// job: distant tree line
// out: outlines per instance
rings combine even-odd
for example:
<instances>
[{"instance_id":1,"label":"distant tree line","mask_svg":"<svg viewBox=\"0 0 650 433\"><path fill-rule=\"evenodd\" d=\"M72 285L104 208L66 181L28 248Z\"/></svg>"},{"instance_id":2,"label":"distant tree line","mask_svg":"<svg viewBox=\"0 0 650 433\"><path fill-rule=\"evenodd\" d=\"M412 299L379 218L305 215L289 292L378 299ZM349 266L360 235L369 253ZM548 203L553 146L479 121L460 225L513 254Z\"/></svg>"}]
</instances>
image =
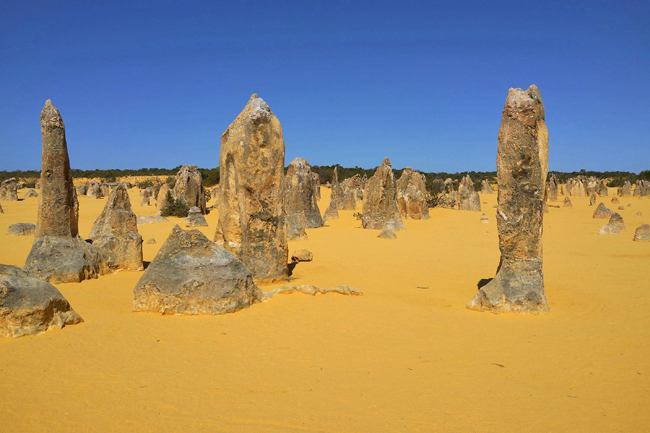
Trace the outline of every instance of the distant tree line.
<instances>
[{"instance_id":1,"label":"distant tree line","mask_svg":"<svg viewBox=\"0 0 650 433\"><path fill-rule=\"evenodd\" d=\"M175 176L182 166L178 166L171 169L159 168L88 170L72 169L73 178L94 178L106 182L114 182L119 178L131 176L159 176L164 182L166 178ZM579 171L567 172L550 171L548 175L554 174L562 184L569 179L579 176L594 177L601 179L610 179L608 187L620 187L627 181L634 183L639 179L650 180L650 170L643 170L639 174L623 171L587 171L583 169ZM337 164L330 166L312 166L312 171L318 174L322 184L332 181L334 170L337 166L339 179L341 181L357 174L362 177L365 175L369 178L374 174L377 168L365 169L357 166L353 167L343 167ZM427 187L431 187L432 180L452 178L456 186L464 176L469 174L478 190L483 179L496 183L496 171L490 171L482 172L470 171L457 173L437 172L420 172L426 175ZM0 182L13 177L21 179L30 185L40 178L40 170L15 171L0 171ZM220 180L220 172L218 168L199 168L205 186L210 187L218 184ZM401 176L403 169L393 169L396 179Z\"/></svg>"}]
</instances>

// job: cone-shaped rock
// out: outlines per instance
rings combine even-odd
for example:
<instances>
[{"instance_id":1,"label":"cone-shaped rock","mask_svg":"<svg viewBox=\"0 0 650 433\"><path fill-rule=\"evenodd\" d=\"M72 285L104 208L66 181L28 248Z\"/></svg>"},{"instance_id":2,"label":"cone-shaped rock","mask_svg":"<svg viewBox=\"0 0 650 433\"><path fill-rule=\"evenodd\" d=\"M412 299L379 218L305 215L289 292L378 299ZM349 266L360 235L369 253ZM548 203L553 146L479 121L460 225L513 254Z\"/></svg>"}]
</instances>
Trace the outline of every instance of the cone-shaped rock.
<instances>
[{"instance_id":1,"label":"cone-shaped rock","mask_svg":"<svg viewBox=\"0 0 650 433\"><path fill-rule=\"evenodd\" d=\"M83 322L82 318L71 308L68 302L55 287L18 267L0 264L0 337L18 337L39 334L53 328L62 328L67 325Z\"/></svg>"},{"instance_id":2,"label":"cone-shaped rock","mask_svg":"<svg viewBox=\"0 0 650 433\"><path fill-rule=\"evenodd\" d=\"M597 194L601 196L608 196L608 190L606 184L604 180L601 180L599 184L598 190Z\"/></svg>"},{"instance_id":3,"label":"cone-shaped rock","mask_svg":"<svg viewBox=\"0 0 650 433\"><path fill-rule=\"evenodd\" d=\"M102 267L104 272L118 270L143 270L142 236L138 232L136 215L132 210L127 188L121 184L112 191L102 212L94 222L89 236L93 241L93 246L97 248L103 263Z\"/></svg>"},{"instance_id":4,"label":"cone-shaped rock","mask_svg":"<svg viewBox=\"0 0 650 433\"><path fill-rule=\"evenodd\" d=\"M569 197L570 196L566 196L563 203L563 207L572 207L572 203Z\"/></svg>"},{"instance_id":5,"label":"cone-shaped rock","mask_svg":"<svg viewBox=\"0 0 650 433\"><path fill-rule=\"evenodd\" d=\"M72 178L67 149L64 124L59 112L48 99L41 113L41 129L43 146L41 176L41 190L34 243L26 262L24 269L47 281L54 283L78 282L84 279L96 277L99 271L99 258L95 248L81 239L78 233L78 202Z\"/></svg>"},{"instance_id":6,"label":"cone-shaped rock","mask_svg":"<svg viewBox=\"0 0 650 433\"><path fill-rule=\"evenodd\" d=\"M481 184L481 193L484 194L492 194L494 193L493 189L488 181L484 179Z\"/></svg>"},{"instance_id":7,"label":"cone-shaped rock","mask_svg":"<svg viewBox=\"0 0 650 433\"><path fill-rule=\"evenodd\" d=\"M503 112L501 126L499 131L497 161L498 195L497 221L501 259L495 278L479 289L479 293L468 303L468 308L496 312L545 312L549 309L544 290L542 259L543 202L546 174L548 167L548 134L544 120L544 109L539 91L533 84L525 91L521 89L510 89Z\"/></svg>"},{"instance_id":8,"label":"cone-shaped rock","mask_svg":"<svg viewBox=\"0 0 650 433\"><path fill-rule=\"evenodd\" d=\"M481 205L480 198L478 194L475 190L473 182L469 174L463 178L460 184L458 189L459 201L459 209L469 211L481 211Z\"/></svg>"},{"instance_id":9,"label":"cone-shaped rock","mask_svg":"<svg viewBox=\"0 0 650 433\"><path fill-rule=\"evenodd\" d=\"M317 228L322 226L323 222L317 202L316 186L314 183L314 179L310 164L303 158L296 158L289 164L285 182L285 197L288 231L291 231L289 224L296 220L300 220L300 218L288 218L294 215L300 215L304 216L305 228Z\"/></svg>"},{"instance_id":10,"label":"cone-shaped rock","mask_svg":"<svg viewBox=\"0 0 650 433\"><path fill-rule=\"evenodd\" d=\"M285 148L280 122L262 99L253 94L244 109L221 137L219 220L214 240L231 252L246 265L256 279L288 276L288 253L285 214L284 160Z\"/></svg>"},{"instance_id":11,"label":"cone-shaped rock","mask_svg":"<svg viewBox=\"0 0 650 433\"><path fill-rule=\"evenodd\" d=\"M594 218L609 219L613 213L613 211L609 209L601 202L598 206L594 212L593 217Z\"/></svg>"},{"instance_id":12,"label":"cone-shaped rock","mask_svg":"<svg viewBox=\"0 0 650 433\"><path fill-rule=\"evenodd\" d=\"M191 208L190 207L187 218L184 220L186 227L207 227L208 223L198 207L195 206Z\"/></svg>"},{"instance_id":13,"label":"cone-shaped rock","mask_svg":"<svg viewBox=\"0 0 650 433\"><path fill-rule=\"evenodd\" d=\"M197 166L193 166L183 165L176 176L176 182L172 194L175 200L179 200L185 203L188 208L195 206L201 210L202 214L206 214L206 203L204 189L201 174Z\"/></svg>"},{"instance_id":14,"label":"cone-shaped rock","mask_svg":"<svg viewBox=\"0 0 650 433\"><path fill-rule=\"evenodd\" d=\"M251 274L244 264L229 252L212 242L196 229L184 231L176 225L152 262L147 268L135 287L132 307L133 311L142 311L159 312L163 314L222 314L234 312L247 307L262 299L262 293L254 283Z\"/></svg>"},{"instance_id":15,"label":"cone-shaped rock","mask_svg":"<svg viewBox=\"0 0 650 433\"><path fill-rule=\"evenodd\" d=\"M338 177L338 171L336 166L334 169L332 184L331 187L331 199L335 201L338 210L356 210L356 193L339 182Z\"/></svg>"},{"instance_id":16,"label":"cone-shaped rock","mask_svg":"<svg viewBox=\"0 0 650 433\"><path fill-rule=\"evenodd\" d=\"M646 224L640 226L635 230L635 234L633 240L633 241L646 242L650 242L650 225Z\"/></svg>"},{"instance_id":17,"label":"cone-shaped rock","mask_svg":"<svg viewBox=\"0 0 650 433\"><path fill-rule=\"evenodd\" d=\"M337 206L335 201L331 199L329 205L324 214L323 217L324 222L334 219L338 219L340 218L338 212Z\"/></svg>"},{"instance_id":18,"label":"cone-shaped rock","mask_svg":"<svg viewBox=\"0 0 650 433\"><path fill-rule=\"evenodd\" d=\"M612 213L612 216L611 214L608 224L616 226L619 232L624 231L626 231L626 227L623 219L621 215L617 213Z\"/></svg>"},{"instance_id":19,"label":"cone-shaped rock","mask_svg":"<svg viewBox=\"0 0 650 433\"><path fill-rule=\"evenodd\" d=\"M406 167L401 176L396 182L397 192L397 202L399 210L402 216L407 219L429 219L429 210L426 199L426 180L424 174L418 173L410 167Z\"/></svg>"},{"instance_id":20,"label":"cone-shaped rock","mask_svg":"<svg viewBox=\"0 0 650 433\"><path fill-rule=\"evenodd\" d=\"M363 228L368 229L382 230L388 221L397 230L405 230L396 200L397 195L396 184L390 160L386 157L373 176L367 181L364 193L364 197L362 219L362 224Z\"/></svg>"}]
</instances>

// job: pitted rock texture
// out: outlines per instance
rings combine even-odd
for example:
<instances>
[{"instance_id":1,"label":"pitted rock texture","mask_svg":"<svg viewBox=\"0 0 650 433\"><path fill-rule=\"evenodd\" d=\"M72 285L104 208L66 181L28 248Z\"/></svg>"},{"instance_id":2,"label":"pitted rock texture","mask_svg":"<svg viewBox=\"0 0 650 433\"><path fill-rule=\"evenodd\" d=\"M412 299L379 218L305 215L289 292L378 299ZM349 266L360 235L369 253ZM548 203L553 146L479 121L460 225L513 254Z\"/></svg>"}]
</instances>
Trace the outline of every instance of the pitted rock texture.
<instances>
[{"instance_id":1,"label":"pitted rock texture","mask_svg":"<svg viewBox=\"0 0 650 433\"><path fill-rule=\"evenodd\" d=\"M635 233L633 240L633 241L644 242L650 242L650 225L646 224L645 224L636 228Z\"/></svg>"},{"instance_id":2,"label":"pitted rock texture","mask_svg":"<svg viewBox=\"0 0 650 433\"><path fill-rule=\"evenodd\" d=\"M137 217L132 210L127 188L123 185L118 185L110 195L102 212L95 221L92 227L89 238L93 240L93 246L97 248L102 262L102 273L118 270L143 270L142 237L137 230Z\"/></svg>"},{"instance_id":3,"label":"pitted rock texture","mask_svg":"<svg viewBox=\"0 0 650 433\"><path fill-rule=\"evenodd\" d=\"M202 214L206 214L206 205L205 194L201 174L197 166L191 165L183 165L176 176L176 183L173 189L172 194L175 200L179 200L185 203L190 208L195 206L199 208Z\"/></svg>"},{"instance_id":4,"label":"pitted rock texture","mask_svg":"<svg viewBox=\"0 0 650 433\"><path fill-rule=\"evenodd\" d=\"M469 174L463 178L459 186L458 191L459 196L458 201L459 210L472 211L481 211L481 205L480 198L478 194L475 190L473 182Z\"/></svg>"},{"instance_id":5,"label":"pitted rock texture","mask_svg":"<svg viewBox=\"0 0 650 433\"><path fill-rule=\"evenodd\" d=\"M396 183L389 158L385 158L381 165L372 177L367 181L364 193L364 197L362 219L362 228L369 229L382 230L386 222L390 220L397 230L405 230L396 200L397 194Z\"/></svg>"},{"instance_id":6,"label":"pitted rock texture","mask_svg":"<svg viewBox=\"0 0 650 433\"><path fill-rule=\"evenodd\" d=\"M11 178L4 181L0 184L0 201L17 201L18 199L17 193L18 187L17 183L15 178Z\"/></svg>"},{"instance_id":7,"label":"pitted rock texture","mask_svg":"<svg viewBox=\"0 0 650 433\"><path fill-rule=\"evenodd\" d=\"M186 227L207 227L208 223L198 207L195 206L189 209L188 216L184 220Z\"/></svg>"},{"instance_id":8,"label":"pitted rock texture","mask_svg":"<svg viewBox=\"0 0 650 433\"><path fill-rule=\"evenodd\" d=\"M331 186L331 198L336 204L338 210L356 210L356 192L345 185L340 183L338 179L338 167L334 168L333 178Z\"/></svg>"},{"instance_id":9,"label":"pitted rock texture","mask_svg":"<svg viewBox=\"0 0 650 433\"><path fill-rule=\"evenodd\" d=\"M248 307L264 298L263 292L256 286L249 271L244 264L232 254L211 241L196 229L185 231L176 225L152 262L147 268L134 289L133 304L133 311L144 311L159 312L163 314L222 314L234 312Z\"/></svg>"},{"instance_id":10,"label":"pitted rock texture","mask_svg":"<svg viewBox=\"0 0 650 433\"><path fill-rule=\"evenodd\" d=\"M101 189L101 185L97 182L93 180L88 186L87 189L87 196L91 198L98 199L100 199L104 197L103 193Z\"/></svg>"},{"instance_id":11,"label":"pitted rock texture","mask_svg":"<svg viewBox=\"0 0 650 433\"><path fill-rule=\"evenodd\" d=\"M221 137L219 219L214 241L232 253L246 265L255 279L274 279L288 276L288 253L285 214L285 186L284 165L285 147L280 123L267 104L254 93L244 109Z\"/></svg>"},{"instance_id":12,"label":"pitted rock texture","mask_svg":"<svg viewBox=\"0 0 650 433\"><path fill-rule=\"evenodd\" d=\"M417 172L410 167L406 167L401 176L396 182L397 194L396 198L399 210L402 217L408 219L429 219L429 210L426 198L426 182L425 175Z\"/></svg>"},{"instance_id":13,"label":"pitted rock texture","mask_svg":"<svg viewBox=\"0 0 650 433\"><path fill-rule=\"evenodd\" d=\"M548 165L548 133L544 120L544 108L539 91L533 84L525 91L521 89L510 89L506 101L498 137L497 169L498 193L497 223L501 258L495 278L479 289L479 293L468 303L467 308L497 313L504 312L543 313L549 310L544 290L542 263L543 201Z\"/></svg>"},{"instance_id":14,"label":"pitted rock texture","mask_svg":"<svg viewBox=\"0 0 650 433\"><path fill-rule=\"evenodd\" d=\"M593 218L608 219L610 218L613 213L613 211L609 209L601 202L598 206L594 212L593 217Z\"/></svg>"},{"instance_id":15,"label":"pitted rock texture","mask_svg":"<svg viewBox=\"0 0 650 433\"><path fill-rule=\"evenodd\" d=\"M6 233L7 235L16 236L25 236L30 235L35 233L35 228L36 228L35 224L29 223L16 223L9 226Z\"/></svg>"},{"instance_id":16,"label":"pitted rock texture","mask_svg":"<svg viewBox=\"0 0 650 433\"><path fill-rule=\"evenodd\" d=\"M287 233L287 239L290 241L309 240L306 232L306 227L307 221L305 215L301 214L296 214L286 215Z\"/></svg>"},{"instance_id":17,"label":"pitted rock texture","mask_svg":"<svg viewBox=\"0 0 650 433\"><path fill-rule=\"evenodd\" d=\"M621 215L617 213L613 213L610 218L609 220L609 224L612 225L616 226L619 232L626 231L626 227L623 219Z\"/></svg>"},{"instance_id":18,"label":"pitted rock texture","mask_svg":"<svg viewBox=\"0 0 650 433\"><path fill-rule=\"evenodd\" d=\"M287 219L288 231L293 230L290 224L295 221L302 222L302 218L296 216L304 216L304 226L307 228L317 228L323 226L323 221L317 201L316 187L310 165L304 158L296 158L289 164L285 181L285 204Z\"/></svg>"},{"instance_id":19,"label":"pitted rock texture","mask_svg":"<svg viewBox=\"0 0 650 433\"><path fill-rule=\"evenodd\" d=\"M25 264L24 269L51 283L78 282L85 279L97 277L100 267L99 257L96 249L79 237L78 228L79 205L73 183L68 155L64 123L58 110L47 100L41 114L41 129L43 146L41 176L41 189L34 243Z\"/></svg>"},{"instance_id":20,"label":"pitted rock texture","mask_svg":"<svg viewBox=\"0 0 650 433\"><path fill-rule=\"evenodd\" d=\"M16 338L29 335L37 335L53 328L61 328L65 326L83 322L82 318L73 310L68 302L55 287L18 267L0 264L0 337L11 337Z\"/></svg>"},{"instance_id":21,"label":"pitted rock texture","mask_svg":"<svg viewBox=\"0 0 650 433\"><path fill-rule=\"evenodd\" d=\"M291 256L291 261L294 262L311 262L313 259L313 254L311 251L304 249L301 249L294 251Z\"/></svg>"}]
</instances>

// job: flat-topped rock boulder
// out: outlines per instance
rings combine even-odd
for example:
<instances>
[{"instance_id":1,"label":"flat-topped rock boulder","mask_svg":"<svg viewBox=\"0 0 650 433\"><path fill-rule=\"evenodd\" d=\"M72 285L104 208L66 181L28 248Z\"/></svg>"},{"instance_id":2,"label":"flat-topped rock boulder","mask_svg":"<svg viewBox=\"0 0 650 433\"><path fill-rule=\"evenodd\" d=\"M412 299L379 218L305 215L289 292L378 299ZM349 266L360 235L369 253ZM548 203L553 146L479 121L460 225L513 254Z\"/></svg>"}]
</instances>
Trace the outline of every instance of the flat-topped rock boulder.
<instances>
[{"instance_id":1,"label":"flat-topped rock boulder","mask_svg":"<svg viewBox=\"0 0 650 433\"><path fill-rule=\"evenodd\" d=\"M46 282L18 267L0 264L0 337L19 337L40 334L54 328L58 328L83 322L82 318L73 310L68 302L54 286Z\"/></svg>"},{"instance_id":2,"label":"flat-topped rock boulder","mask_svg":"<svg viewBox=\"0 0 650 433\"><path fill-rule=\"evenodd\" d=\"M613 211L609 209L601 202L596 209L592 217L595 218L605 219L609 219L613 213Z\"/></svg>"},{"instance_id":3,"label":"flat-topped rock boulder","mask_svg":"<svg viewBox=\"0 0 650 433\"><path fill-rule=\"evenodd\" d=\"M166 218L162 216L137 215L137 225L142 225L156 223L163 223L168 222L170 221Z\"/></svg>"},{"instance_id":4,"label":"flat-topped rock boulder","mask_svg":"<svg viewBox=\"0 0 650 433\"><path fill-rule=\"evenodd\" d=\"M389 159L385 158L381 165L370 179L368 179L364 193L364 197L362 219L362 227L365 229L383 230L386 223L390 221L396 230L405 230L396 200L397 195L396 184L391 164Z\"/></svg>"},{"instance_id":5,"label":"flat-topped rock boulder","mask_svg":"<svg viewBox=\"0 0 650 433\"><path fill-rule=\"evenodd\" d=\"M650 225L646 224L644 224L636 228L634 238L633 236L633 241L644 242L650 242Z\"/></svg>"},{"instance_id":6,"label":"flat-topped rock boulder","mask_svg":"<svg viewBox=\"0 0 650 433\"><path fill-rule=\"evenodd\" d=\"M231 253L212 242L196 229L184 231L178 225L173 228L171 233L136 285L133 298L133 311L147 311L165 314L222 314L235 312L262 300L264 295L254 282L251 274L244 264Z\"/></svg>"},{"instance_id":7,"label":"flat-topped rock boulder","mask_svg":"<svg viewBox=\"0 0 650 433\"><path fill-rule=\"evenodd\" d=\"M311 262L313 259L313 253L310 251L306 249L301 249L294 251L291 255L291 261L294 262Z\"/></svg>"},{"instance_id":8,"label":"flat-topped rock boulder","mask_svg":"<svg viewBox=\"0 0 650 433\"><path fill-rule=\"evenodd\" d=\"M91 229L89 237L93 242L93 246L98 250L102 264L102 273L119 270L130 270L135 271L143 269L142 237L139 233L137 227L137 217L132 210L127 188L123 185L118 185L110 194L102 212L96 219Z\"/></svg>"},{"instance_id":9,"label":"flat-topped rock boulder","mask_svg":"<svg viewBox=\"0 0 650 433\"><path fill-rule=\"evenodd\" d=\"M208 224L203 214L199 208L194 206L189 209L188 216L184 220L186 227L207 227Z\"/></svg>"},{"instance_id":10,"label":"flat-topped rock boulder","mask_svg":"<svg viewBox=\"0 0 650 433\"><path fill-rule=\"evenodd\" d=\"M201 174L196 165L183 165L176 176L176 183L172 191L173 199L182 201L189 208L196 206L200 209L202 214L206 214L206 204L205 193Z\"/></svg>"},{"instance_id":11,"label":"flat-topped rock boulder","mask_svg":"<svg viewBox=\"0 0 650 433\"><path fill-rule=\"evenodd\" d=\"M222 135L219 166L220 178L219 220L215 235L215 242L232 253L246 265L255 279L267 279L284 278L288 276L288 252L285 213L285 183L284 167L285 147L280 123L267 104L254 93L244 109Z\"/></svg>"},{"instance_id":12,"label":"flat-topped rock boulder","mask_svg":"<svg viewBox=\"0 0 650 433\"><path fill-rule=\"evenodd\" d=\"M300 223L306 228L317 228L322 226L323 222L317 200L316 187L310 165L304 158L296 158L289 164L285 180L285 206L287 218L287 229L290 233L293 229L290 225L295 222Z\"/></svg>"},{"instance_id":13,"label":"flat-topped rock boulder","mask_svg":"<svg viewBox=\"0 0 650 433\"><path fill-rule=\"evenodd\" d=\"M424 174L418 173L410 167L406 167L403 171L401 176L396 183L397 193L396 198L399 211L403 218L419 220L424 219L429 219L429 210L426 198L426 180Z\"/></svg>"},{"instance_id":14,"label":"flat-topped rock boulder","mask_svg":"<svg viewBox=\"0 0 650 433\"><path fill-rule=\"evenodd\" d=\"M44 280L53 283L79 282L85 279L98 277L100 269L100 260L97 249L80 238L78 228L79 206L71 172L66 140L64 123L58 110L47 100L40 116L43 148L41 174L41 196L39 200L38 214L34 242L25 264L24 269Z\"/></svg>"},{"instance_id":15,"label":"flat-topped rock boulder","mask_svg":"<svg viewBox=\"0 0 650 433\"><path fill-rule=\"evenodd\" d=\"M16 223L9 226L6 233L7 235L16 236L25 236L34 234L37 225L30 223Z\"/></svg>"},{"instance_id":16,"label":"flat-topped rock boulder","mask_svg":"<svg viewBox=\"0 0 650 433\"><path fill-rule=\"evenodd\" d=\"M504 312L545 313L550 309L545 295L542 265L543 202L548 166L548 133L545 123L545 114L540 92L534 84L526 90L510 88L506 101L498 137L497 167L498 195L497 222L501 260L495 277L487 284L482 287L466 307L472 309L497 313Z\"/></svg>"}]
</instances>

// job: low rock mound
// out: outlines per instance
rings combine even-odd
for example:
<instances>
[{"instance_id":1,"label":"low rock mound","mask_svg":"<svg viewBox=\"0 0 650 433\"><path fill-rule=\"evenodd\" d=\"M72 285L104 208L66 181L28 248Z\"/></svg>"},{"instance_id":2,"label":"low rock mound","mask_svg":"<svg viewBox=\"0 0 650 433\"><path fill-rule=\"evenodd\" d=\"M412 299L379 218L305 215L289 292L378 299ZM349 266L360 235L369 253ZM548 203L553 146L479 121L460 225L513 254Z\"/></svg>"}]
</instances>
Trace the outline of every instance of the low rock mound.
<instances>
[{"instance_id":1,"label":"low rock mound","mask_svg":"<svg viewBox=\"0 0 650 433\"><path fill-rule=\"evenodd\" d=\"M612 205L613 204L617 204L620 203L619 199L617 197L613 197L611 200Z\"/></svg>"},{"instance_id":2,"label":"low rock mound","mask_svg":"<svg viewBox=\"0 0 650 433\"><path fill-rule=\"evenodd\" d=\"M27 192L24 196L24 198L28 198L37 197L40 195L33 189L31 189L27 191Z\"/></svg>"},{"instance_id":3,"label":"low rock mound","mask_svg":"<svg viewBox=\"0 0 650 433\"><path fill-rule=\"evenodd\" d=\"M55 287L31 274L16 266L0 265L0 337L19 337L40 334L50 329L83 322L82 318L73 310L68 302Z\"/></svg>"},{"instance_id":4,"label":"low rock mound","mask_svg":"<svg viewBox=\"0 0 650 433\"><path fill-rule=\"evenodd\" d=\"M138 215L137 218L137 225L141 225L155 223L161 223L168 222L170 221L166 218L161 216L154 216Z\"/></svg>"},{"instance_id":5,"label":"low rock mound","mask_svg":"<svg viewBox=\"0 0 650 433\"><path fill-rule=\"evenodd\" d=\"M626 229L626 225L625 227L624 221L621 215L617 213L613 213L610 218L609 220L609 224L616 226L619 231L625 231Z\"/></svg>"},{"instance_id":6,"label":"low rock mound","mask_svg":"<svg viewBox=\"0 0 650 433\"><path fill-rule=\"evenodd\" d=\"M149 238L151 239L147 240L146 244L156 244L156 239L154 238Z\"/></svg>"},{"instance_id":7,"label":"low rock mound","mask_svg":"<svg viewBox=\"0 0 650 433\"><path fill-rule=\"evenodd\" d=\"M311 251L304 249L301 249L294 251L291 256L292 263L293 262L311 262L313 259L313 254Z\"/></svg>"},{"instance_id":8,"label":"low rock mound","mask_svg":"<svg viewBox=\"0 0 650 433\"><path fill-rule=\"evenodd\" d=\"M563 205L563 207L572 207L572 203L569 197L567 196L566 195Z\"/></svg>"},{"instance_id":9,"label":"low rock mound","mask_svg":"<svg viewBox=\"0 0 650 433\"><path fill-rule=\"evenodd\" d=\"M27 223L15 223L17 224L10 225L7 230L6 234L13 236L25 236L29 235L34 234L36 228L35 224Z\"/></svg>"},{"instance_id":10,"label":"low rock mound","mask_svg":"<svg viewBox=\"0 0 650 433\"><path fill-rule=\"evenodd\" d=\"M646 224L640 226L635 230L635 234L633 240L633 241L646 242L650 242L650 225Z\"/></svg>"},{"instance_id":11,"label":"low rock mound","mask_svg":"<svg viewBox=\"0 0 650 433\"><path fill-rule=\"evenodd\" d=\"M97 278L100 270L100 258L96 249L79 237L70 238L51 236L43 236L35 240L30 253L23 268L44 280L53 284L73 282L79 282L86 279Z\"/></svg>"},{"instance_id":12,"label":"low rock mound","mask_svg":"<svg viewBox=\"0 0 650 433\"><path fill-rule=\"evenodd\" d=\"M395 233L392 230L388 229L384 229L378 236L378 238L385 239L396 239L397 237Z\"/></svg>"},{"instance_id":13,"label":"low rock mound","mask_svg":"<svg viewBox=\"0 0 650 433\"><path fill-rule=\"evenodd\" d=\"M617 226L614 224L608 223L608 224L604 226L599 230L598 234L603 235L615 235L619 234L619 230Z\"/></svg>"},{"instance_id":14,"label":"low rock mound","mask_svg":"<svg viewBox=\"0 0 650 433\"><path fill-rule=\"evenodd\" d=\"M199 208L194 206L189 209L187 218L184 220L186 227L207 227L208 224L203 214Z\"/></svg>"}]
</instances>

